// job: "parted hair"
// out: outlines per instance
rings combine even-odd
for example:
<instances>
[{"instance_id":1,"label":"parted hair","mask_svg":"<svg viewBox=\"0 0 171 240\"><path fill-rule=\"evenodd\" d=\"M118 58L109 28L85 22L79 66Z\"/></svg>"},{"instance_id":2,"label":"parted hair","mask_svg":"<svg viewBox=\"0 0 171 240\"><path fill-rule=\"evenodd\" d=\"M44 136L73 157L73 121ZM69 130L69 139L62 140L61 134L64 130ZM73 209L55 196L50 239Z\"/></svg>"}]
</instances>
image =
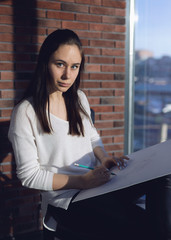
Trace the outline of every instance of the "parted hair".
<instances>
[{"instance_id":1,"label":"parted hair","mask_svg":"<svg viewBox=\"0 0 171 240\"><path fill-rule=\"evenodd\" d=\"M50 57L60 46L65 44L70 45L76 45L80 51L82 59L78 75L75 81L71 87L67 91L63 93L67 111L67 116L69 124L69 134L74 135L84 135L84 129L81 116L81 113L88 117L88 116L80 102L78 94L78 90L80 85L81 72L82 73L84 69L84 56L81 42L79 38L76 33L71 30L67 29L58 29L47 36L40 49L37 62L36 68L34 73L33 78L24 96L24 100L25 99L32 96L33 102L33 106L38 119L42 128L44 132L49 134L53 131L50 120L49 103L49 96L51 92L55 87L54 83L51 79L48 68L48 64Z\"/></svg>"}]
</instances>

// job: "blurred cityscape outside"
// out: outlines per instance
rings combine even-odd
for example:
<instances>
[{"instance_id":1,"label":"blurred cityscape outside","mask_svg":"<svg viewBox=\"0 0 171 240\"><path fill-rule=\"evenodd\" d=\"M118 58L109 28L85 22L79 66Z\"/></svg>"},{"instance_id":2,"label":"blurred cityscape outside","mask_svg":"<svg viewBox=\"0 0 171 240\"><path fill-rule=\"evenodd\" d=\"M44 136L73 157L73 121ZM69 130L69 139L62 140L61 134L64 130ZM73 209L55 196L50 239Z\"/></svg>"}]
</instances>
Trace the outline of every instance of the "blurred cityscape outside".
<instances>
[{"instance_id":1,"label":"blurred cityscape outside","mask_svg":"<svg viewBox=\"0 0 171 240\"><path fill-rule=\"evenodd\" d=\"M162 0L159 0L157 5L154 0L136 0L136 10L138 18L135 29L135 67L134 84L135 84L134 101L134 151L153 145L171 138L171 44L169 44L171 36L171 31L168 24L168 18L171 18L168 10L164 9L164 5L168 7L167 3L163 4ZM167 25L168 26L164 36L159 36L163 33L162 28ZM155 16L158 12L158 8L160 8L160 16ZM167 39L167 45L166 47L165 40ZM168 0L165 1L170 4ZM156 55L158 51L160 54Z\"/></svg>"}]
</instances>

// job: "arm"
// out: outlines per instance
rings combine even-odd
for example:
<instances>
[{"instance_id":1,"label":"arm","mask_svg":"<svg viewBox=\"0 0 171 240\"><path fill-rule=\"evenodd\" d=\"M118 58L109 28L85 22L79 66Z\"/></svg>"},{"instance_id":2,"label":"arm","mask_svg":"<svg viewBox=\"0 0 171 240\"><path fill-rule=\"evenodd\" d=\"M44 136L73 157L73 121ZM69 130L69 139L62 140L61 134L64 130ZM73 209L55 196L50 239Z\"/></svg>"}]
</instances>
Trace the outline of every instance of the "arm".
<instances>
[{"instance_id":1,"label":"arm","mask_svg":"<svg viewBox=\"0 0 171 240\"><path fill-rule=\"evenodd\" d=\"M53 181L53 190L73 189L87 189L96 187L105 183L110 179L110 174L108 170L103 166L101 166L93 170L91 170L85 174L81 175L68 175L58 174L54 174Z\"/></svg>"}]
</instances>

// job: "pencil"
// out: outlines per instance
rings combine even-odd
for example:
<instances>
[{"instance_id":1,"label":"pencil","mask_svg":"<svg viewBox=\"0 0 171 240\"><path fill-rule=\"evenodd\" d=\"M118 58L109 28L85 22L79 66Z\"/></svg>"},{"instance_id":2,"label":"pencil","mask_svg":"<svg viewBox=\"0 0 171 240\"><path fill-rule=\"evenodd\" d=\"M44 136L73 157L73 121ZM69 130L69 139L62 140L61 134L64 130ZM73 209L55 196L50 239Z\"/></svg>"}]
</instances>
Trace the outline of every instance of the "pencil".
<instances>
[{"instance_id":1,"label":"pencil","mask_svg":"<svg viewBox=\"0 0 171 240\"><path fill-rule=\"evenodd\" d=\"M80 164L76 163L74 163L75 166L84 168L94 170L94 168ZM117 175L115 173L111 172L111 175Z\"/></svg>"}]
</instances>

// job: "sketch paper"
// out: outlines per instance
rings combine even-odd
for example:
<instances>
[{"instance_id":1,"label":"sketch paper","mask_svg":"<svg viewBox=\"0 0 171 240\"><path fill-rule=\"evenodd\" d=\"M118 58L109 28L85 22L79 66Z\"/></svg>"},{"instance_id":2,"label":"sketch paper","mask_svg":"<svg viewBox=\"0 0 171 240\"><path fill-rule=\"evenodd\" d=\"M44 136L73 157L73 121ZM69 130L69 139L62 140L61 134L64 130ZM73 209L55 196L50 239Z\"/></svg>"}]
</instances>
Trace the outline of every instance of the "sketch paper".
<instances>
[{"instance_id":1,"label":"sketch paper","mask_svg":"<svg viewBox=\"0 0 171 240\"><path fill-rule=\"evenodd\" d=\"M166 175L171 174L171 140L166 141L139 151L132 153L127 156L131 159L127 161L127 167L122 170L117 169L117 168L112 171L117 174L117 176L113 176L111 180L107 183L98 187L86 190L82 190L73 201L77 201L96 196L121 189L140 183L160 177Z\"/></svg>"}]
</instances>

